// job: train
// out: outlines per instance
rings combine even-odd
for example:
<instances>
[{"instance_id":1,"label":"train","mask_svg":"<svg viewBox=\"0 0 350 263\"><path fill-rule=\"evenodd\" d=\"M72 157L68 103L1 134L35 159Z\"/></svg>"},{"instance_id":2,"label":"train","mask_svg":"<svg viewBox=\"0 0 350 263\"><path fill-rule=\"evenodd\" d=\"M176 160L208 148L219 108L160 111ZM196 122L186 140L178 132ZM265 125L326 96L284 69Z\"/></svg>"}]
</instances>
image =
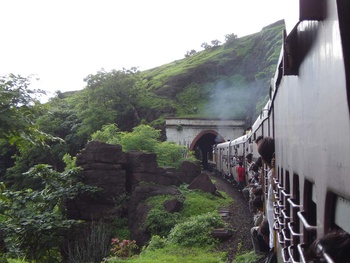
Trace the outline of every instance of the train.
<instances>
[{"instance_id":1,"label":"train","mask_svg":"<svg viewBox=\"0 0 350 263\"><path fill-rule=\"evenodd\" d=\"M282 32L283 42L280 56L276 69L276 74L272 76L268 101L258 117L249 130L240 137L213 146L213 157L211 164L216 173L223 175L225 178L238 181L234 162L236 158L244 159L250 153L255 161L259 156L256 141L260 136L275 138L275 161L274 218L274 247L279 262L307 262L306 252L314 240L321 238L334 229L341 229L350 234L350 84L350 0L299 0L299 19L295 24ZM326 253L323 253L324 262L337 262ZM265 181L263 185L267 185L267 172L266 166L262 171Z\"/></svg>"}]
</instances>

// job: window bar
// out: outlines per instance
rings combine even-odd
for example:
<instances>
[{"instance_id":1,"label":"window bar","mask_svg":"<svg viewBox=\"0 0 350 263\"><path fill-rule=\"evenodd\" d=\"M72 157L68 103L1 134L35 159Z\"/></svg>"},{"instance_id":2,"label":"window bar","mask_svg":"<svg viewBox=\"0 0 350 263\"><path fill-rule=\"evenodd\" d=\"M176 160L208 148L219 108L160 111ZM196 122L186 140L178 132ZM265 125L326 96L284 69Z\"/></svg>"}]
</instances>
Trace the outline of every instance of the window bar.
<instances>
[{"instance_id":1,"label":"window bar","mask_svg":"<svg viewBox=\"0 0 350 263\"><path fill-rule=\"evenodd\" d=\"M306 245L304 244L297 244L297 248L301 259L302 263L307 263L306 259L305 259L303 247Z\"/></svg>"},{"instance_id":2,"label":"window bar","mask_svg":"<svg viewBox=\"0 0 350 263\"><path fill-rule=\"evenodd\" d=\"M302 223L307 231L315 231L317 230L317 226L314 226L309 224L304 216L305 211L298 211L297 214Z\"/></svg>"},{"instance_id":3,"label":"window bar","mask_svg":"<svg viewBox=\"0 0 350 263\"><path fill-rule=\"evenodd\" d=\"M294 231L292 226L294 223L295 222L290 222L286 225L288 225L288 228L290 232L293 237L300 236L304 235L303 234L295 232Z\"/></svg>"},{"instance_id":4,"label":"window bar","mask_svg":"<svg viewBox=\"0 0 350 263\"><path fill-rule=\"evenodd\" d=\"M289 257L292 263L302 263L299 261L294 260L293 256L292 249L294 249L294 245L290 245L292 246L288 246L288 251Z\"/></svg>"},{"instance_id":5,"label":"window bar","mask_svg":"<svg viewBox=\"0 0 350 263\"><path fill-rule=\"evenodd\" d=\"M289 254L285 252L287 252L287 247L284 247L282 250L282 254L281 252L283 262L288 262L289 260L290 259L286 257L286 254Z\"/></svg>"},{"instance_id":6,"label":"window bar","mask_svg":"<svg viewBox=\"0 0 350 263\"><path fill-rule=\"evenodd\" d=\"M284 243L285 245L284 237L282 233L282 229L281 231L279 231L277 236L279 244L283 245Z\"/></svg>"},{"instance_id":7,"label":"window bar","mask_svg":"<svg viewBox=\"0 0 350 263\"><path fill-rule=\"evenodd\" d=\"M322 253L324 258L325 259L327 263L335 263L335 261L333 261L333 259L327 254L329 253L324 252L324 250L322 246L323 245L318 244L317 247Z\"/></svg>"}]
</instances>

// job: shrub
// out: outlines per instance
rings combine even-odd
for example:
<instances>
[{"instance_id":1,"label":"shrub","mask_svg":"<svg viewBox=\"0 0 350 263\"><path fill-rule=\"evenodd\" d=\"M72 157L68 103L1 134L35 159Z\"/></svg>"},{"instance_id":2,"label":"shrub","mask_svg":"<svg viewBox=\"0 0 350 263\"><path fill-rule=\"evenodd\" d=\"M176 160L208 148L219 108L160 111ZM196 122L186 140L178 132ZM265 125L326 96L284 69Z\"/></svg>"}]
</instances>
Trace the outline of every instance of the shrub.
<instances>
[{"instance_id":1,"label":"shrub","mask_svg":"<svg viewBox=\"0 0 350 263\"><path fill-rule=\"evenodd\" d=\"M216 227L223 227L224 223L221 217L216 213L208 213L189 218L187 221L177 224L170 232L168 239L169 242L175 244L186 246L193 246L212 245L216 243L215 239L211 237L211 231Z\"/></svg>"},{"instance_id":2,"label":"shrub","mask_svg":"<svg viewBox=\"0 0 350 263\"><path fill-rule=\"evenodd\" d=\"M177 213L170 213L166 211L158 209L152 209L148 214L146 222L146 226L147 228L153 235L166 236L168 235L170 231L175 225L179 219L181 214Z\"/></svg>"},{"instance_id":3,"label":"shrub","mask_svg":"<svg viewBox=\"0 0 350 263\"><path fill-rule=\"evenodd\" d=\"M129 241L131 240L125 240L121 241L117 238L113 238L112 241L112 246L111 251L115 257L125 259L132 257L135 253L138 248L138 247L135 240Z\"/></svg>"},{"instance_id":4,"label":"shrub","mask_svg":"<svg viewBox=\"0 0 350 263\"><path fill-rule=\"evenodd\" d=\"M147 249L149 251L155 251L153 250L164 248L166 245L166 239L161 237L158 235L153 235L148 245L145 249Z\"/></svg>"}]
</instances>

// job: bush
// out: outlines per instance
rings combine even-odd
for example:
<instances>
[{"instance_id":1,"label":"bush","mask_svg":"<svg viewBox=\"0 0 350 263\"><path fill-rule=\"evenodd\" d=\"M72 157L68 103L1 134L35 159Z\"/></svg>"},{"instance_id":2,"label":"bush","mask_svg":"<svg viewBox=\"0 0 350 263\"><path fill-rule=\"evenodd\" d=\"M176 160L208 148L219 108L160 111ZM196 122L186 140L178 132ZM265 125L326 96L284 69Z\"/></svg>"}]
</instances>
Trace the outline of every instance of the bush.
<instances>
[{"instance_id":1,"label":"bush","mask_svg":"<svg viewBox=\"0 0 350 263\"><path fill-rule=\"evenodd\" d=\"M146 222L146 226L149 231L150 231L152 235L167 236L172 228L173 228L179 219L181 214L177 213L170 213L166 211L158 209L152 209L148 214Z\"/></svg>"},{"instance_id":2,"label":"bush","mask_svg":"<svg viewBox=\"0 0 350 263\"><path fill-rule=\"evenodd\" d=\"M161 237L158 235L153 235L148 245L144 250L152 251L163 248L166 246L166 239Z\"/></svg>"},{"instance_id":3,"label":"bush","mask_svg":"<svg viewBox=\"0 0 350 263\"><path fill-rule=\"evenodd\" d=\"M208 213L189 218L187 221L177 224L170 232L168 239L169 242L175 244L186 246L195 246L212 245L216 243L215 239L211 237L211 231L216 227L223 227L224 223L221 217L216 213Z\"/></svg>"}]
</instances>

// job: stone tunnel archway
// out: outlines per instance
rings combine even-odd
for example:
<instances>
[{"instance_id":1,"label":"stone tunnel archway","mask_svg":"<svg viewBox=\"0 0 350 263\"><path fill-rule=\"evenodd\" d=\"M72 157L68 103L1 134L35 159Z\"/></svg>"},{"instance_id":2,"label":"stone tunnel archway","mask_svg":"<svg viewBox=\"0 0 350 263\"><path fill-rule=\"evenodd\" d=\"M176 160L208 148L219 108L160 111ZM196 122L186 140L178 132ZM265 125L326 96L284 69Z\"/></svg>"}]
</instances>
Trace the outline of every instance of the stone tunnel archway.
<instances>
[{"instance_id":1,"label":"stone tunnel archway","mask_svg":"<svg viewBox=\"0 0 350 263\"><path fill-rule=\"evenodd\" d=\"M195 154L196 158L200 160L202 165L204 169L208 169L208 159L212 159L212 153L213 145L220 143L225 141L223 137L216 131L212 130L205 130L201 132L193 139L193 140L189 148L190 150L195 152Z\"/></svg>"}]
</instances>

